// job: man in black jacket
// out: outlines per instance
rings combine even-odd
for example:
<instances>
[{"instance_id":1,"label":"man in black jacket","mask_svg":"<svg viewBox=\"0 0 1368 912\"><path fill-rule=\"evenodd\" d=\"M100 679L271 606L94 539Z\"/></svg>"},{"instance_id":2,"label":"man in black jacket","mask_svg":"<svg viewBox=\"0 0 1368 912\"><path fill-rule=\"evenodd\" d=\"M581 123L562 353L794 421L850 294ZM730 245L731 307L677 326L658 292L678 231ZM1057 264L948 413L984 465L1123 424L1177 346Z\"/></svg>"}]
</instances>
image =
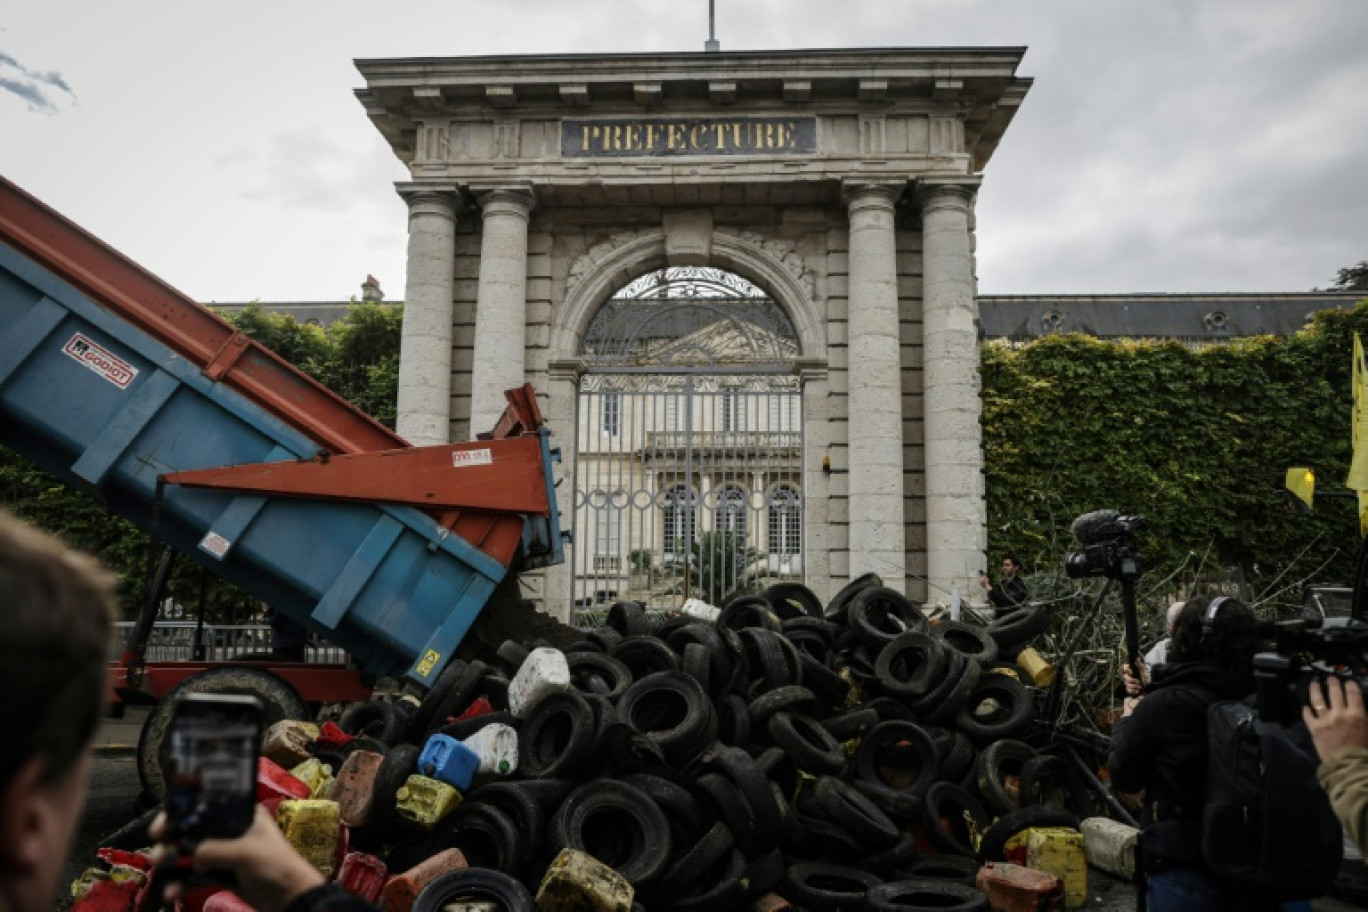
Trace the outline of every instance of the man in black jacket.
<instances>
[{"instance_id":1,"label":"man in black jacket","mask_svg":"<svg viewBox=\"0 0 1368 912\"><path fill-rule=\"evenodd\" d=\"M997 588L992 585L986 573L981 575L980 582L989 600L1001 614L1027 605L1029 601L1029 594L1019 575L1023 565L1017 555L1008 553L1002 560L1002 571Z\"/></svg>"}]
</instances>

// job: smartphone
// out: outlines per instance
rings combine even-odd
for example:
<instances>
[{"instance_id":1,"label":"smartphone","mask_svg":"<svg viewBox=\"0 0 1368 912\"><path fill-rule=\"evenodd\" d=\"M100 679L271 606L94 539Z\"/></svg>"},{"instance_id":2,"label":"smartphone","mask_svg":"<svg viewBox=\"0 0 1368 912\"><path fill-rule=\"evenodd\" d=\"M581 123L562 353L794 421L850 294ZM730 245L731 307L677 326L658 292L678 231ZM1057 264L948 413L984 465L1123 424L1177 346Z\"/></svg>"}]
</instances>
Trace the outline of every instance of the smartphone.
<instances>
[{"instance_id":1,"label":"smartphone","mask_svg":"<svg viewBox=\"0 0 1368 912\"><path fill-rule=\"evenodd\" d=\"M258 756L260 752L263 706L254 696L223 694L191 694L178 700L162 747L161 765L165 778L169 837L180 843L195 843L206 838L231 838L243 834L252 823L255 808Z\"/></svg>"}]
</instances>

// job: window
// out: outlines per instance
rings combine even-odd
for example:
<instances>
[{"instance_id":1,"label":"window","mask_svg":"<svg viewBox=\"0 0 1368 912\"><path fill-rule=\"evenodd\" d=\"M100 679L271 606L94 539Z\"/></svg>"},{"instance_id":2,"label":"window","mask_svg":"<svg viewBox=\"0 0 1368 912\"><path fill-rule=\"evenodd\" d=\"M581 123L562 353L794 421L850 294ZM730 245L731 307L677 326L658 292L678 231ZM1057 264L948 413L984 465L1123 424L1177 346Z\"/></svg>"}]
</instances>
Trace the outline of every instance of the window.
<instances>
[{"instance_id":1,"label":"window","mask_svg":"<svg viewBox=\"0 0 1368 912\"><path fill-rule=\"evenodd\" d=\"M663 513L664 559L667 563L682 562L694 538L695 510L695 496L683 486L674 486L666 495Z\"/></svg>"},{"instance_id":2,"label":"window","mask_svg":"<svg viewBox=\"0 0 1368 912\"><path fill-rule=\"evenodd\" d=\"M620 491L616 492L610 497L605 496L604 492L598 491L591 498L591 503L600 503L604 505L595 510L596 528L595 555L595 569L601 572L616 572L620 563L621 541L621 521L622 511L619 505L625 502L625 495Z\"/></svg>"},{"instance_id":3,"label":"window","mask_svg":"<svg viewBox=\"0 0 1368 912\"><path fill-rule=\"evenodd\" d=\"M737 390L727 390L722 395L722 431L726 432L735 431L742 431L746 429L746 400L744 394Z\"/></svg>"},{"instance_id":4,"label":"window","mask_svg":"<svg viewBox=\"0 0 1368 912\"><path fill-rule=\"evenodd\" d=\"M786 558L801 554L801 498L798 492L788 486L779 486L772 490L769 499L768 532L768 549L770 554Z\"/></svg>"},{"instance_id":5,"label":"window","mask_svg":"<svg viewBox=\"0 0 1368 912\"><path fill-rule=\"evenodd\" d=\"M621 413L621 393L606 393L602 395L601 408L601 428L603 435L617 437L620 431Z\"/></svg>"},{"instance_id":6,"label":"window","mask_svg":"<svg viewBox=\"0 0 1368 912\"><path fill-rule=\"evenodd\" d=\"M798 429L797 413L798 403L798 394L787 392L774 392L769 395L769 432L792 432Z\"/></svg>"},{"instance_id":7,"label":"window","mask_svg":"<svg viewBox=\"0 0 1368 912\"><path fill-rule=\"evenodd\" d=\"M747 533L747 497L744 490L735 486L728 486L721 493L718 499L715 518L715 527L717 531L731 533L744 543Z\"/></svg>"}]
</instances>

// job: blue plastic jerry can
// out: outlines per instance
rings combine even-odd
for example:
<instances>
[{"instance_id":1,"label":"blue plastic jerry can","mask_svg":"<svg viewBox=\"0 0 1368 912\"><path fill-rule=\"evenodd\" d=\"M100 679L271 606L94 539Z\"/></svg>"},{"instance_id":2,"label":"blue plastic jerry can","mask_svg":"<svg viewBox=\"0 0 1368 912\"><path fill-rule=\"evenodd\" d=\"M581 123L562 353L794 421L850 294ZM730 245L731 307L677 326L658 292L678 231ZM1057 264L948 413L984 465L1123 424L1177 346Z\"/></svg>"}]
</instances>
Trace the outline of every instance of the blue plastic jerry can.
<instances>
[{"instance_id":1,"label":"blue plastic jerry can","mask_svg":"<svg viewBox=\"0 0 1368 912\"><path fill-rule=\"evenodd\" d=\"M467 790L480 765L480 755L457 739L439 733L431 736L426 743L418 761L418 770L423 775L449 784L461 791Z\"/></svg>"}]
</instances>

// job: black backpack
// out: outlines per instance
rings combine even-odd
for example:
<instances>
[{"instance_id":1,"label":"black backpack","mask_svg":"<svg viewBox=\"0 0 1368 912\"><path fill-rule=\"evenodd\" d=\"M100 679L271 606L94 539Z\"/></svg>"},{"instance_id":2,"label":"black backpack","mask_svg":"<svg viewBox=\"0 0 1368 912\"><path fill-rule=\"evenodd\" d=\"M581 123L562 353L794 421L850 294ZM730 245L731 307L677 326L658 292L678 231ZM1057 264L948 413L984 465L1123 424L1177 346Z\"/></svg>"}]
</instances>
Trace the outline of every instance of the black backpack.
<instances>
[{"instance_id":1,"label":"black backpack","mask_svg":"<svg viewBox=\"0 0 1368 912\"><path fill-rule=\"evenodd\" d=\"M1342 829L1316 776L1317 761L1301 722L1291 729L1260 720L1252 698L1239 701L1217 701L1208 708L1208 768L1206 802L1203 813L1201 845L1204 862L1221 878L1250 887L1278 900L1307 899L1324 895L1338 873L1343 851ZM1298 727L1306 745L1302 746L1295 736Z\"/></svg>"}]
</instances>

